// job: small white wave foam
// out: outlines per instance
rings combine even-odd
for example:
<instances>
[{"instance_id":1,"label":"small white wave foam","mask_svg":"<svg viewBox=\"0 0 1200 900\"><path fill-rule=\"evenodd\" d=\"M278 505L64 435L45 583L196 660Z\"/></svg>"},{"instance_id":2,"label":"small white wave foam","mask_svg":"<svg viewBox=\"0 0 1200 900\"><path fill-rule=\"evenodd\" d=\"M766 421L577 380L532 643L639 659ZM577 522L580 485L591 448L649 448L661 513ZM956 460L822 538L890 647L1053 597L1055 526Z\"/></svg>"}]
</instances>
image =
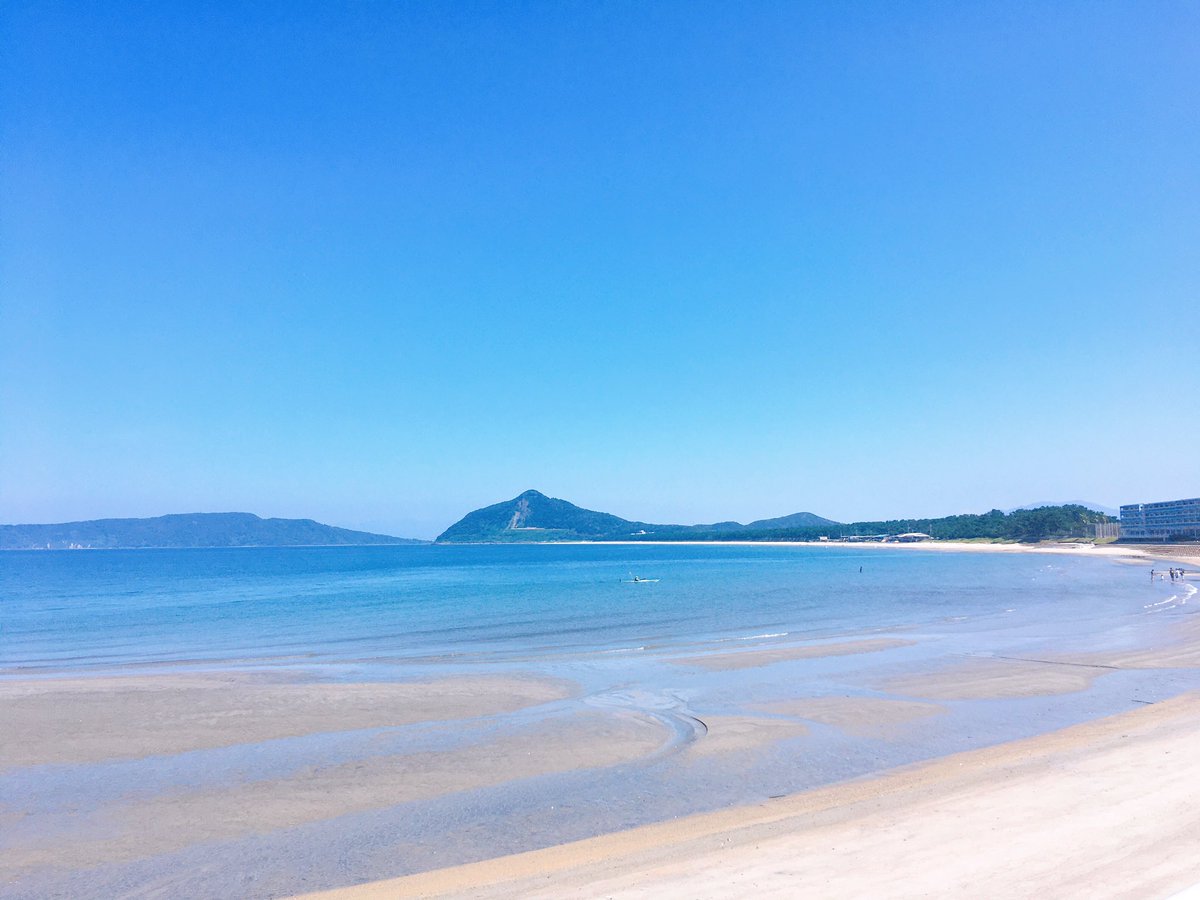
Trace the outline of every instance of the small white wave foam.
<instances>
[{"instance_id":1,"label":"small white wave foam","mask_svg":"<svg viewBox=\"0 0 1200 900\"><path fill-rule=\"evenodd\" d=\"M1189 584L1184 586L1184 593L1182 595L1175 594L1164 600L1155 603L1144 605L1144 609L1156 612L1185 605L1190 598L1196 594L1198 589L1194 586Z\"/></svg>"},{"instance_id":2,"label":"small white wave foam","mask_svg":"<svg viewBox=\"0 0 1200 900\"><path fill-rule=\"evenodd\" d=\"M788 636L790 632L782 632L778 633L768 633L745 636L729 637L716 639L713 643L720 643L738 641L743 641L765 639Z\"/></svg>"},{"instance_id":3,"label":"small white wave foam","mask_svg":"<svg viewBox=\"0 0 1200 900\"><path fill-rule=\"evenodd\" d=\"M737 640L754 640L788 636L789 632L783 632L779 633L770 633L747 636L737 638Z\"/></svg>"},{"instance_id":4,"label":"small white wave foam","mask_svg":"<svg viewBox=\"0 0 1200 900\"><path fill-rule=\"evenodd\" d=\"M1172 596L1162 601L1155 603L1144 605L1143 609L1154 611L1161 611L1165 608L1169 608L1174 605L1179 599L1178 595L1172 595Z\"/></svg>"}]
</instances>

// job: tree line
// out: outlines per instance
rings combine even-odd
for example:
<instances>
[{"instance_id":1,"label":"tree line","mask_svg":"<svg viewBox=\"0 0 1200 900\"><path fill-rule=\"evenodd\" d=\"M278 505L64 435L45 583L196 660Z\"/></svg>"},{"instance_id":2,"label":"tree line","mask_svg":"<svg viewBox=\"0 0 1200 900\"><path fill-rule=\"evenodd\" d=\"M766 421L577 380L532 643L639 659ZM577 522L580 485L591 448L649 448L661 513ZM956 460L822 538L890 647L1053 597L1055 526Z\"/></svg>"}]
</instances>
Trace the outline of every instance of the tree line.
<instances>
[{"instance_id":1,"label":"tree line","mask_svg":"<svg viewBox=\"0 0 1200 900\"><path fill-rule=\"evenodd\" d=\"M759 541L816 540L822 537L833 539L848 536L891 535L919 532L940 540L986 539L1025 542L1094 536L1095 524L1116 521L1111 517L1078 504L1017 510L1007 513L997 509L981 514L964 514L934 518L856 522L844 525L761 530L700 532L694 529L675 531L660 529L649 534L633 537L648 540L744 540Z\"/></svg>"}]
</instances>

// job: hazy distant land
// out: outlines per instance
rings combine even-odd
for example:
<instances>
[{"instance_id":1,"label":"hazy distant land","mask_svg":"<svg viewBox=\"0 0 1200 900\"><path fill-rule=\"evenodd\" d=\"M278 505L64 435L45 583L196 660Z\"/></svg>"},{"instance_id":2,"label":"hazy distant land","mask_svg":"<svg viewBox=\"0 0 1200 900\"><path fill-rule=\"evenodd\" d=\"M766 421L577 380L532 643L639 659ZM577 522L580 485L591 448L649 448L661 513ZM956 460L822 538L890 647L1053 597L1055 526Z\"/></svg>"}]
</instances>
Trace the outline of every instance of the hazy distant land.
<instances>
[{"instance_id":1,"label":"hazy distant land","mask_svg":"<svg viewBox=\"0 0 1200 900\"><path fill-rule=\"evenodd\" d=\"M417 544L426 542L335 527L307 519L262 518L250 512L176 514L150 518L105 519L56 524L0 525L0 549L124 549L380 545Z\"/></svg>"}]
</instances>

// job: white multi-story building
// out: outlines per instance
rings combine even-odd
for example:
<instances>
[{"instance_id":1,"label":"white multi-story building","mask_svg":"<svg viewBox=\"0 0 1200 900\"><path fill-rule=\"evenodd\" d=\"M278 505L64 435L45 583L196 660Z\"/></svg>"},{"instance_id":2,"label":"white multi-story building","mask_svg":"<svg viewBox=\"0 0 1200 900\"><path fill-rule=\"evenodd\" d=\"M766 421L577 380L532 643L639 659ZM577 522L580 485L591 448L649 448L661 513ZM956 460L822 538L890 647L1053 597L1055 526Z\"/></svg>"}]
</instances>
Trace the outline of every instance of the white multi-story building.
<instances>
[{"instance_id":1,"label":"white multi-story building","mask_svg":"<svg viewBox=\"0 0 1200 900\"><path fill-rule=\"evenodd\" d=\"M1200 540L1200 498L1120 506L1120 534L1123 539L1144 540L1170 540L1175 539Z\"/></svg>"}]
</instances>

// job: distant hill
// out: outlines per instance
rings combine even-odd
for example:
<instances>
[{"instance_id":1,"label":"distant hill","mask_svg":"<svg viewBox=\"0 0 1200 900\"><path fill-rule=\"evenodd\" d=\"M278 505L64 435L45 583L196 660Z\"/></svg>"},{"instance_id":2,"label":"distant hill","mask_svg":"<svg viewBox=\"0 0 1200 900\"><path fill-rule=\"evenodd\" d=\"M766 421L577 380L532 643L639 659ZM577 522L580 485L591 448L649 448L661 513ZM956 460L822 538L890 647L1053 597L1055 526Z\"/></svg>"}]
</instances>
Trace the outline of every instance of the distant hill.
<instances>
[{"instance_id":1,"label":"distant hill","mask_svg":"<svg viewBox=\"0 0 1200 900\"><path fill-rule=\"evenodd\" d=\"M188 548L419 544L425 542L334 527L306 519L261 518L253 513L181 513L151 518L107 519L55 524L0 525L0 549L105 549Z\"/></svg>"},{"instance_id":2,"label":"distant hill","mask_svg":"<svg viewBox=\"0 0 1200 900\"><path fill-rule=\"evenodd\" d=\"M799 512L786 516L769 519L757 520L744 526L745 530L765 530L835 526L841 524L832 520L826 519L810 512Z\"/></svg>"},{"instance_id":3,"label":"distant hill","mask_svg":"<svg viewBox=\"0 0 1200 900\"><path fill-rule=\"evenodd\" d=\"M611 514L584 509L564 500L551 498L535 490L529 490L515 498L471 512L436 538L439 543L495 542L543 542L581 540L603 541L624 540L731 540L786 528L834 526L839 524L810 513L798 513L777 519L760 520L747 526L736 522L724 522L707 525L666 525L627 520Z\"/></svg>"}]
</instances>

